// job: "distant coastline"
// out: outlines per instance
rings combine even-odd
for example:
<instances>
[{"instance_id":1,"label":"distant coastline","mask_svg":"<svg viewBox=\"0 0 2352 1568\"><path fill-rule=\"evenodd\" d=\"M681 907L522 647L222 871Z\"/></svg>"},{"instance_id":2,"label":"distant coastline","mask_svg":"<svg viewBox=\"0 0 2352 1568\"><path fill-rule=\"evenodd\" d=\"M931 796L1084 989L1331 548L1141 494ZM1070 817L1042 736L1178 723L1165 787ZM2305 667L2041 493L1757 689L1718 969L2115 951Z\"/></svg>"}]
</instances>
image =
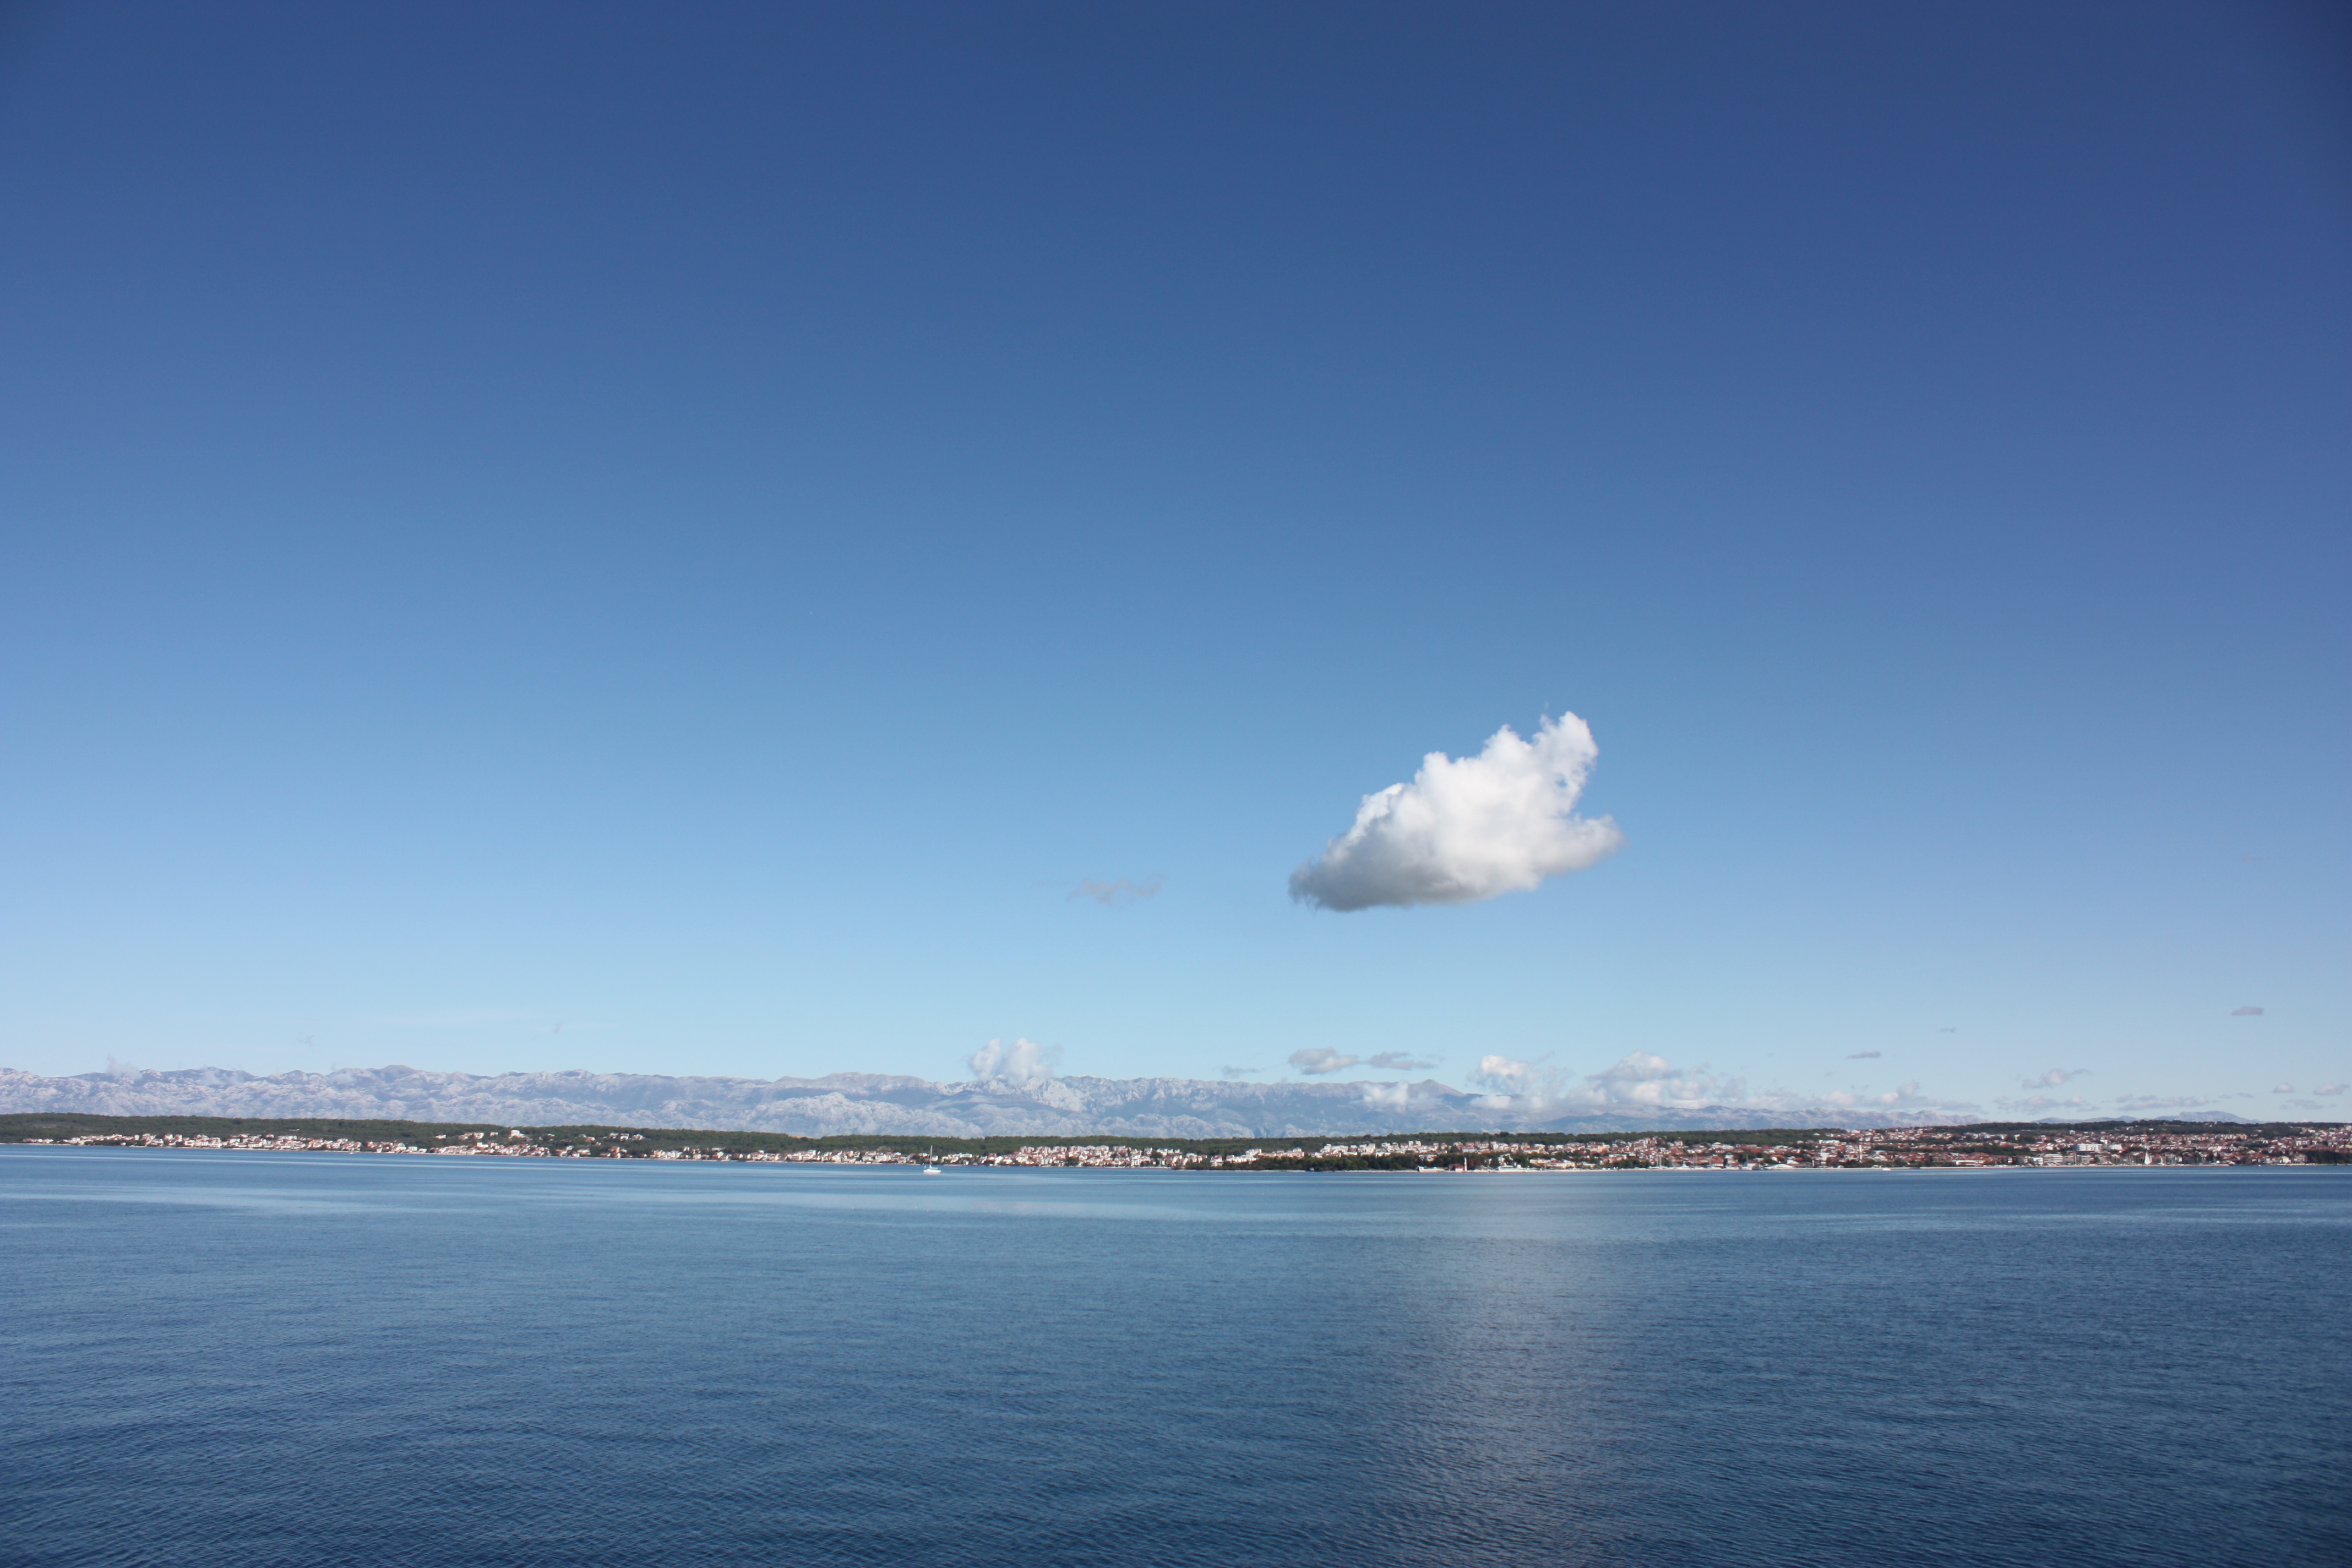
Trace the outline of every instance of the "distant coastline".
<instances>
[{"instance_id":1,"label":"distant coastline","mask_svg":"<svg viewBox=\"0 0 2352 1568\"><path fill-rule=\"evenodd\" d=\"M1287 1172L1559 1172L1657 1169L1756 1171L2352 1164L2352 1124L2308 1122L2234 1125L2167 1121L2108 1121L2063 1124L2004 1122L1895 1129L1662 1129L1627 1133L1423 1132L1400 1136L1189 1140L1103 1137L944 1139L881 1134L812 1138L753 1131L614 1126L511 1127L496 1124L289 1118L126 1117L41 1112L0 1116L0 1144L544 1159L629 1159L710 1163Z\"/></svg>"}]
</instances>

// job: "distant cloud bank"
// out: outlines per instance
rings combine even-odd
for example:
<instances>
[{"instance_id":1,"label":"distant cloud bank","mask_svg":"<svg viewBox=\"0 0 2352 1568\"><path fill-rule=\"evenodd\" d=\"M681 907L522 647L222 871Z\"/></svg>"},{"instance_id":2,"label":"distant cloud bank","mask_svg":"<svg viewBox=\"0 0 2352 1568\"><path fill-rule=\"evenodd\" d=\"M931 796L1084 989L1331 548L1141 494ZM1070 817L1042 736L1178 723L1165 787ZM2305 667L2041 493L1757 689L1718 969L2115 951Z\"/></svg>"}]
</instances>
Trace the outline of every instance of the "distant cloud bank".
<instances>
[{"instance_id":1,"label":"distant cloud bank","mask_svg":"<svg viewBox=\"0 0 2352 1568\"><path fill-rule=\"evenodd\" d=\"M2092 1102L2081 1097L2070 1097L2063 1100L2038 1094L2023 1099L1996 1099L1993 1102L1997 1109L2012 1112L2042 1112L2053 1110L2074 1110L2087 1108Z\"/></svg>"},{"instance_id":2,"label":"distant cloud bank","mask_svg":"<svg viewBox=\"0 0 2352 1568\"><path fill-rule=\"evenodd\" d=\"M1365 797L1350 828L1291 876L1292 898L1341 913L1382 906L1468 903L1536 887L1547 878L1586 868L1618 849L1624 838L1611 818L1580 819L1573 810L1598 752L1587 724L1572 713L1543 721L1532 740L1523 740L1507 725L1496 731L1480 754L1455 760L1433 751L1412 779Z\"/></svg>"},{"instance_id":3,"label":"distant cloud bank","mask_svg":"<svg viewBox=\"0 0 2352 1568\"><path fill-rule=\"evenodd\" d=\"M1384 1051L1364 1058L1326 1047L1314 1047L1293 1052L1286 1059L1292 1069L1307 1076L1322 1076L1359 1067L1394 1071L1420 1070L1434 1067L1433 1061L1416 1058L1405 1051Z\"/></svg>"},{"instance_id":4,"label":"distant cloud bank","mask_svg":"<svg viewBox=\"0 0 2352 1568\"><path fill-rule=\"evenodd\" d=\"M1267 1083L1050 1076L1048 1049L1023 1040L973 1054L979 1080L950 1083L866 1072L768 1079L664 1077L570 1071L473 1075L394 1067L258 1077L229 1069L199 1068L51 1078L0 1068L0 1111L494 1121L508 1126L619 1125L759 1130L808 1136L891 1133L947 1137L1105 1134L1198 1138L1279 1137L1490 1129L1585 1131L1817 1125L1879 1126L1953 1121L1951 1116L1915 1107L1849 1110L1772 1093L1748 1100L1713 1096L1698 1105L1678 1104L1662 1090L1705 1084L1706 1075L1675 1075L1657 1058L1633 1058L1549 1100L1545 1068L1516 1077L1538 1093L1501 1100L1433 1082L1326 1081Z\"/></svg>"}]
</instances>

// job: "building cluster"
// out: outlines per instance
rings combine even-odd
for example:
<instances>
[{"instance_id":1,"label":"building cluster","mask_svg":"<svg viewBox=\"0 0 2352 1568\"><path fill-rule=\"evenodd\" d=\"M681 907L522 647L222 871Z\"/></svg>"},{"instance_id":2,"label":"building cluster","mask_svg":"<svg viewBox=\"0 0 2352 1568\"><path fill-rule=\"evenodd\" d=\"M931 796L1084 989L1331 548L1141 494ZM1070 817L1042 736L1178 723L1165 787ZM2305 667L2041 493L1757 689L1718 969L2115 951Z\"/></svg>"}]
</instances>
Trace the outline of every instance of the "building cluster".
<instances>
[{"instance_id":1,"label":"building cluster","mask_svg":"<svg viewBox=\"0 0 2352 1568\"><path fill-rule=\"evenodd\" d=\"M20 1141L26 1144L220 1150L298 1152L310 1151L385 1153L419 1153L435 1152L402 1142L310 1137L293 1134L256 1133L220 1137L208 1134L146 1133L93 1133L57 1139L29 1138Z\"/></svg>"},{"instance_id":2,"label":"building cluster","mask_svg":"<svg viewBox=\"0 0 2352 1568\"><path fill-rule=\"evenodd\" d=\"M1545 1142L1518 1140L1375 1140L1327 1142L1314 1150L1252 1148L1223 1154L1119 1145L1024 1147L1009 1154L940 1156L940 1163L1137 1168L1273 1170L1361 1165L1433 1173L1592 1171L1635 1169L1737 1170L1958 1168L1997 1166L2149 1166L2290 1164L2352 1161L2352 1126L2313 1124L2283 1133L2231 1124L2175 1125L2159 1128L2122 1128L2093 1133L2063 1129L1913 1128L1860 1131L1770 1143L1655 1136Z\"/></svg>"},{"instance_id":3,"label":"building cluster","mask_svg":"<svg viewBox=\"0 0 2352 1568\"><path fill-rule=\"evenodd\" d=\"M530 1133L518 1128L504 1133L467 1132L424 1143L311 1136L294 1132L259 1132L226 1136L147 1132L92 1133L57 1139L29 1138L21 1141L28 1144L249 1151L320 1152L509 1157L584 1157L592 1153L618 1157L626 1142L643 1142L643 1134L620 1134L595 1144L557 1146L536 1142Z\"/></svg>"},{"instance_id":4,"label":"building cluster","mask_svg":"<svg viewBox=\"0 0 2352 1568\"><path fill-rule=\"evenodd\" d=\"M360 1152L515 1158L607 1158L851 1165L929 1165L1208 1170L1390 1169L1428 1173L1608 1171L1632 1169L1733 1170L1958 1168L1999 1166L2142 1166L2352 1163L2352 1125L2305 1123L2284 1131L2243 1125L2162 1123L2090 1130L2004 1126L1870 1130L1754 1143L1657 1134L1612 1140L1388 1139L1325 1142L1316 1149L1249 1148L1227 1152L1117 1143L1028 1146L993 1152L876 1148L774 1149L656 1144L638 1132L579 1134L563 1141L520 1129L436 1135L427 1143L310 1136L290 1131L219 1136L195 1133L111 1132L24 1142L90 1146Z\"/></svg>"}]
</instances>

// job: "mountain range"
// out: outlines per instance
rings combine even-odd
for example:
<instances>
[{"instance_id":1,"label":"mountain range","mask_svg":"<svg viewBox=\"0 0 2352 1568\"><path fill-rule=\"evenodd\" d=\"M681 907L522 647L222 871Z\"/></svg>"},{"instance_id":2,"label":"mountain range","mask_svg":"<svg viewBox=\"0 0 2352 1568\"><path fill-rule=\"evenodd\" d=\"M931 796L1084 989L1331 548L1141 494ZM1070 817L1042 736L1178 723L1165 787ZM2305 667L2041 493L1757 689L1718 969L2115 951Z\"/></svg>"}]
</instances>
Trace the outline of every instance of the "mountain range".
<instances>
[{"instance_id":1,"label":"mountain range","mask_svg":"<svg viewBox=\"0 0 2352 1568\"><path fill-rule=\"evenodd\" d=\"M257 1076L229 1068L131 1069L55 1078L0 1068L0 1112L67 1111L91 1114L335 1118L557 1125L625 1125L771 1131L806 1136L886 1133L946 1137L1115 1135L1183 1138L1284 1137L1444 1131L1601 1132L1763 1127L1936 1125L1969 1120L1947 1114L1814 1106L1574 1105L1527 1096L1511 1099L1466 1093L1441 1082L1238 1082L1163 1078L1036 1077L942 1083L912 1077L860 1073L763 1079L562 1071L478 1075L392 1067Z\"/></svg>"}]
</instances>

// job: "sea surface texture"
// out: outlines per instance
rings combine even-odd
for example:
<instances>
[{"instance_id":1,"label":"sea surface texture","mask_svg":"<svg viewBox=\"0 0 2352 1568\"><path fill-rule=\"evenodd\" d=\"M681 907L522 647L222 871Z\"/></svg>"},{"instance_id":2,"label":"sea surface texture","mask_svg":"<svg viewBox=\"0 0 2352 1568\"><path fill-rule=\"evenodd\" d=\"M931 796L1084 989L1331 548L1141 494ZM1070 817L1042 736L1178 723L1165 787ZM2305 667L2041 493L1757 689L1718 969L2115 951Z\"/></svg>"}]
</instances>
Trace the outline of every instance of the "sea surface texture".
<instances>
[{"instance_id":1,"label":"sea surface texture","mask_svg":"<svg viewBox=\"0 0 2352 1568\"><path fill-rule=\"evenodd\" d=\"M2345 1564L2352 1558L2352 1169L1412 1175L869 1169L0 1148L1 1557L12 1564Z\"/></svg>"}]
</instances>

